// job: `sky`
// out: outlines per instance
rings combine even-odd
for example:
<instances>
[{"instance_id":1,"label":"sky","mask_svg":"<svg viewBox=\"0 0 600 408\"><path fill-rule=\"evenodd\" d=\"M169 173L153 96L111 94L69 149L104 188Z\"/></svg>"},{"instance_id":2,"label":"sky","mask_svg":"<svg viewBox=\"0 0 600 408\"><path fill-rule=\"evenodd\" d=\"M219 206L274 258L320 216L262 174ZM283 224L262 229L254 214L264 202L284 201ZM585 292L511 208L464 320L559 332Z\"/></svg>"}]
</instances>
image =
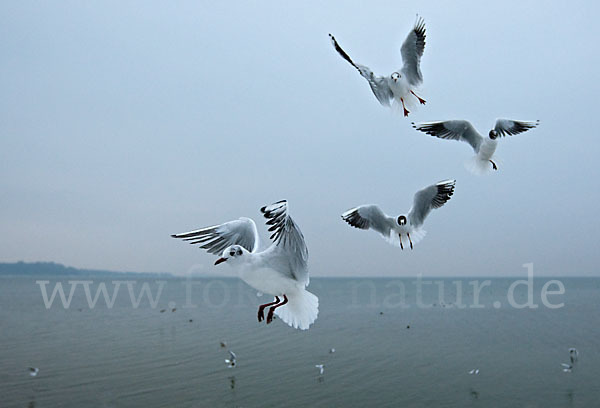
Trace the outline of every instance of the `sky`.
<instances>
[{"instance_id":1,"label":"sky","mask_svg":"<svg viewBox=\"0 0 600 408\"><path fill-rule=\"evenodd\" d=\"M549 2L520 0L489 3L476 1L296 2L118 1L0 2L0 262L52 261L81 268L183 274L230 274L229 268L213 267L214 257L169 235L244 217L255 218L264 246L268 239L259 210L263 205L287 198L291 214L307 238L311 276L525 276L524 263L533 262L535 275L558 276L598 275L598 156L600 144L596 127L589 124L596 113L599 92L598 3L589 1ZM405 118L379 105L364 79L334 51L327 34L331 32L356 62L370 67L375 73L387 75L401 67L400 47L419 13L426 21L427 37L421 68L425 80L420 93L428 102ZM429 215L424 227L428 234L412 251L389 246L377 233L350 228L339 215L353 206L374 203L392 216L407 212L418 189L447 178L457 179L455 194L447 204ZM482 177L471 175L462 164L473 154L467 144L440 140L415 131L409 122L468 119L485 135L498 118L542 121L538 129L498 141L499 172Z\"/></svg>"}]
</instances>

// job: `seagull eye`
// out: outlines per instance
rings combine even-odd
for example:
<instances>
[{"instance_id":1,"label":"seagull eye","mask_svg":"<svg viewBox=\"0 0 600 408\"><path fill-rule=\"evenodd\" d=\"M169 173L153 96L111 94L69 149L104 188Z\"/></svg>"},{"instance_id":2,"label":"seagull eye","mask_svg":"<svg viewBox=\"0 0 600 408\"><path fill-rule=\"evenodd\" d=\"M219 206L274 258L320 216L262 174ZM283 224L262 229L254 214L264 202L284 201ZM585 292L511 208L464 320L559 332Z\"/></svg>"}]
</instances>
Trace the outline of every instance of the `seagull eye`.
<instances>
[{"instance_id":1,"label":"seagull eye","mask_svg":"<svg viewBox=\"0 0 600 408\"><path fill-rule=\"evenodd\" d=\"M237 253L238 256L242 255L242 252L240 248L239 250L238 248Z\"/></svg>"},{"instance_id":2,"label":"seagull eye","mask_svg":"<svg viewBox=\"0 0 600 408\"><path fill-rule=\"evenodd\" d=\"M235 251L231 251L230 254L230 256L235 256L236 255Z\"/></svg>"}]
</instances>

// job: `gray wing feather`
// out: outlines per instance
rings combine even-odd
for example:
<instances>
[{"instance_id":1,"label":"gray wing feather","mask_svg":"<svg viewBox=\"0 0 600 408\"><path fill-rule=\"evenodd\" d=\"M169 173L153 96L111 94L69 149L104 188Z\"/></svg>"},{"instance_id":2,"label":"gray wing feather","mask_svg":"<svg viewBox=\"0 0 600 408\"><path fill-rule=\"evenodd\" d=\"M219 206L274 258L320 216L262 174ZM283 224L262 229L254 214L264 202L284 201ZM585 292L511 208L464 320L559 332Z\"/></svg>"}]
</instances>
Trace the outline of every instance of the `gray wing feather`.
<instances>
[{"instance_id":1,"label":"gray wing feather","mask_svg":"<svg viewBox=\"0 0 600 408\"><path fill-rule=\"evenodd\" d=\"M419 85L423 80L420 68L420 60L423 54L425 45L426 35L424 20L418 17L414 27L405 40L401 48L401 53L403 61L403 67L401 70L406 77L409 83L414 86Z\"/></svg>"},{"instance_id":2,"label":"gray wing feather","mask_svg":"<svg viewBox=\"0 0 600 408\"><path fill-rule=\"evenodd\" d=\"M266 223L269 227L268 231L272 233L269 239L273 240L273 245L270 249L275 256L273 259L278 259L278 262L284 262L284 271L296 280L307 285L309 284L308 269L308 250L302 232L288 213L288 207L286 199L261 208L261 212L268 221Z\"/></svg>"},{"instance_id":3,"label":"gray wing feather","mask_svg":"<svg viewBox=\"0 0 600 408\"><path fill-rule=\"evenodd\" d=\"M393 93L389 85L387 78L379 76L375 76L371 70L367 67L362 65L356 64L349 56L339 45L333 35L329 34L332 43L337 52L359 72L368 82L372 91L380 103L385 106L390 106L390 101L393 97Z\"/></svg>"},{"instance_id":4,"label":"gray wing feather","mask_svg":"<svg viewBox=\"0 0 600 408\"><path fill-rule=\"evenodd\" d=\"M389 238L393 223L389 217L376 205L363 205L347 211L342 215L342 219L350 225L356 228L363 229L363 230L372 229L380 233L385 239Z\"/></svg>"},{"instance_id":5,"label":"gray wing feather","mask_svg":"<svg viewBox=\"0 0 600 408\"><path fill-rule=\"evenodd\" d=\"M534 128L539 125L539 120L535 121L518 121L507 119L497 119L494 130L498 133L499 136L514 135L521 133Z\"/></svg>"},{"instance_id":6,"label":"gray wing feather","mask_svg":"<svg viewBox=\"0 0 600 408\"><path fill-rule=\"evenodd\" d=\"M412 226L417 227L421 226L431 210L441 207L448 201L449 201L454 192L455 184L455 180L446 180L427 187L417 192L414 197L413 205L408 214L409 221Z\"/></svg>"},{"instance_id":7,"label":"gray wing feather","mask_svg":"<svg viewBox=\"0 0 600 408\"><path fill-rule=\"evenodd\" d=\"M413 121L412 125L415 129L430 135L443 139L462 141L469 143L475 152L478 153L483 138L475 129L470 122L463 120L448 120L450 121L422 123L416 124Z\"/></svg>"},{"instance_id":8,"label":"gray wing feather","mask_svg":"<svg viewBox=\"0 0 600 408\"><path fill-rule=\"evenodd\" d=\"M212 254L221 255L224 249L232 245L239 245L251 252L255 252L258 249L259 239L256 227L254 221L248 218L242 217L242 218L222 224L184 233L170 235L174 238L180 238L192 244L200 244L200 248Z\"/></svg>"}]
</instances>

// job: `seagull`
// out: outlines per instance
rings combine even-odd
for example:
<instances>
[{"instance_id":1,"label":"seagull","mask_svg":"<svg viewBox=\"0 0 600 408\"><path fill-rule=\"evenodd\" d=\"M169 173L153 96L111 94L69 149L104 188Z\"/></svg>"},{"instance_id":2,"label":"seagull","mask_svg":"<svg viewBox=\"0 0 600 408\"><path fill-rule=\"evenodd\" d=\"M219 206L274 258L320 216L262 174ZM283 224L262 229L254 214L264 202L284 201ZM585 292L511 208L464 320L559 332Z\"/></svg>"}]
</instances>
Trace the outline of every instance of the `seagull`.
<instances>
[{"instance_id":1,"label":"seagull","mask_svg":"<svg viewBox=\"0 0 600 408\"><path fill-rule=\"evenodd\" d=\"M409 243L412 251L414 242L418 242L424 237L426 232L422 228L423 222L431 210L441 207L450 199L454 192L455 180L445 180L422 189L415 194L413 205L406 215L400 215L394 218L387 215L376 205L363 205L349 210L342 214L342 219L352 226L363 230L372 229L380 233L387 242L395 246L399 246L403 251L404 247L403 240Z\"/></svg>"},{"instance_id":2,"label":"seagull","mask_svg":"<svg viewBox=\"0 0 600 408\"><path fill-rule=\"evenodd\" d=\"M37 376L39 372L39 368L32 367L28 367L28 371L30 376L32 377L36 377Z\"/></svg>"},{"instance_id":3,"label":"seagull","mask_svg":"<svg viewBox=\"0 0 600 408\"><path fill-rule=\"evenodd\" d=\"M235 367L236 363L236 357L235 353L230 350L228 350L230 357L229 359L225 359L225 363L227 363L229 368L231 368Z\"/></svg>"},{"instance_id":4,"label":"seagull","mask_svg":"<svg viewBox=\"0 0 600 408\"><path fill-rule=\"evenodd\" d=\"M473 149L476 155L467 164L467 168L472 172L476 174L482 174L486 172L490 169L490 163L493 170L498 170L497 163L492 159L497 146L498 138L502 136L515 135L537 127L540 121L519 121L507 119L497 119L494 129L490 130L487 138L485 138L478 133L470 122L463 120L451 120L447 121L412 124L415 129L430 135L443 139L462 141L467 142Z\"/></svg>"},{"instance_id":5,"label":"seagull","mask_svg":"<svg viewBox=\"0 0 600 408\"><path fill-rule=\"evenodd\" d=\"M578 350L575 348L569 348L569 350L570 364L565 363L561 363L564 372L572 372L573 369L578 360Z\"/></svg>"},{"instance_id":6,"label":"seagull","mask_svg":"<svg viewBox=\"0 0 600 408\"><path fill-rule=\"evenodd\" d=\"M329 351L330 354L336 353L334 352L336 351L335 348L331 348Z\"/></svg>"},{"instance_id":7,"label":"seagull","mask_svg":"<svg viewBox=\"0 0 600 408\"><path fill-rule=\"evenodd\" d=\"M318 364L314 366L319 369L319 375L323 375L324 373L324 365L322 364Z\"/></svg>"},{"instance_id":8,"label":"seagull","mask_svg":"<svg viewBox=\"0 0 600 408\"><path fill-rule=\"evenodd\" d=\"M473 374L478 375L479 373L479 369L473 369L469 371L470 376L471 375Z\"/></svg>"},{"instance_id":9,"label":"seagull","mask_svg":"<svg viewBox=\"0 0 600 408\"><path fill-rule=\"evenodd\" d=\"M227 344L225 342L221 341L220 343L220 347L222 348L226 348L227 346Z\"/></svg>"},{"instance_id":10,"label":"seagull","mask_svg":"<svg viewBox=\"0 0 600 408\"><path fill-rule=\"evenodd\" d=\"M261 305L258 310L258 322L264 320L264 309L269 307L266 323L271 323L276 313L285 323L292 327L305 330L316 320L318 313L318 297L304 289L309 283L308 265L308 252L303 235L299 228L289 214L287 201L283 200L261 208L261 212L267 220L266 224L270 227L272 245L259 253L259 238L255 222L251 219L243 217L226 223L184 233L171 235L175 238L181 238L192 244L200 244L200 248L205 249L211 254L220 255L214 265L225 262L236 269L240 278L256 290L274 296L274 301Z\"/></svg>"},{"instance_id":11,"label":"seagull","mask_svg":"<svg viewBox=\"0 0 600 408\"><path fill-rule=\"evenodd\" d=\"M420 70L420 60L424 50L426 34L424 20L418 16L414 26L407 36L401 48L401 53L404 66L388 76L375 76L372 71L368 67L355 63L340 46L333 35L329 34L331 40L336 51L360 73L368 82L375 96L383 106L390 106L391 101L402 105L403 111L405 118L410 113L407 109L406 105L411 104L413 96L423 105L427 102L415 93L415 88L424 81Z\"/></svg>"},{"instance_id":12,"label":"seagull","mask_svg":"<svg viewBox=\"0 0 600 408\"><path fill-rule=\"evenodd\" d=\"M571 364L575 364L578 360L578 350L575 348L569 348L569 351Z\"/></svg>"}]
</instances>

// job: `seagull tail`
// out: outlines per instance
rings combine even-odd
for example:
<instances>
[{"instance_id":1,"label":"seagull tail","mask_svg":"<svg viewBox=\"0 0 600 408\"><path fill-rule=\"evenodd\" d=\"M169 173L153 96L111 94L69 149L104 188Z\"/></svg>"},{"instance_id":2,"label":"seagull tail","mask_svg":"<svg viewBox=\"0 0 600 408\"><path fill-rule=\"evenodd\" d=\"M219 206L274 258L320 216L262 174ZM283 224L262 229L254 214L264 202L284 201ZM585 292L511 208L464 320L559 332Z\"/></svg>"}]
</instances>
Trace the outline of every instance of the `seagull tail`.
<instances>
[{"instance_id":1,"label":"seagull tail","mask_svg":"<svg viewBox=\"0 0 600 408\"><path fill-rule=\"evenodd\" d=\"M493 171L492 163L488 160L484 160L480 159L477 155L475 155L465 162L464 165L467 170L472 173L479 176L487 174ZM498 160L495 156L493 159L496 164L499 164Z\"/></svg>"},{"instance_id":2,"label":"seagull tail","mask_svg":"<svg viewBox=\"0 0 600 408\"><path fill-rule=\"evenodd\" d=\"M276 309L275 314L291 327L306 330L317 319L319 302L318 297L304 289L301 289L296 292L287 294L288 300L287 304Z\"/></svg>"}]
</instances>

